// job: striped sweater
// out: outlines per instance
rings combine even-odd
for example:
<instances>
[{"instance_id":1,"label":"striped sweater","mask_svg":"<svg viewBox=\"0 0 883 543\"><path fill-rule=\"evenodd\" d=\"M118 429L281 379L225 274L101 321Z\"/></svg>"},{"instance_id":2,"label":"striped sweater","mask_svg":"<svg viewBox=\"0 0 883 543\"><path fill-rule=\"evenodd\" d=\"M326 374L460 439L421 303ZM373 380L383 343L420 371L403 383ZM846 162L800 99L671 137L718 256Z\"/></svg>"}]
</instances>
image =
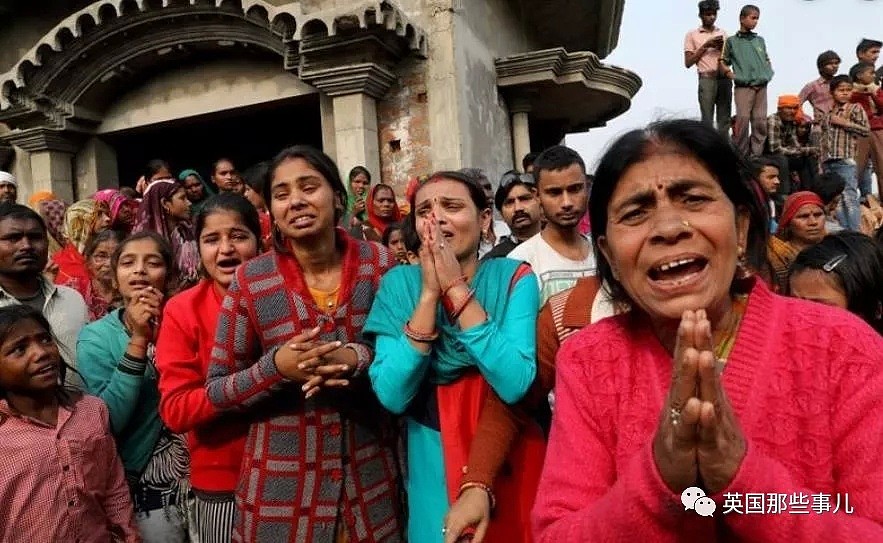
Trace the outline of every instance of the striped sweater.
<instances>
[{"instance_id":1,"label":"striped sweater","mask_svg":"<svg viewBox=\"0 0 883 543\"><path fill-rule=\"evenodd\" d=\"M343 266L338 307L331 315L321 312L312 299L297 261L292 256L272 251L241 265L222 305L207 383L208 399L220 410L249 410L253 419L248 438L236 497L237 513L232 540L244 542L334 542L340 521L352 543L401 542L402 520L395 447L390 419L371 392L367 377L356 378L347 390L326 390L306 401L299 386L283 377L274 364L274 354L299 333L321 324L323 341L358 342L382 274L395 264L390 254L378 244L356 241L338 229L338 242L343 252Z\"/></svg>"}]
</instances>

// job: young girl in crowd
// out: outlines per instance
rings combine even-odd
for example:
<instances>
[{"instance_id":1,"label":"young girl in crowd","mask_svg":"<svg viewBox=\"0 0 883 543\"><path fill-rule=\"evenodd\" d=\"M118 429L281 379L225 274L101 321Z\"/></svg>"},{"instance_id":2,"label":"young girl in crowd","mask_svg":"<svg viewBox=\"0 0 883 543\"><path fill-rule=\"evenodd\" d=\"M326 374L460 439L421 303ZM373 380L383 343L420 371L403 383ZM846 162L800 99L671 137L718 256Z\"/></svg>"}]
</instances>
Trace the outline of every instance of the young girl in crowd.
<instances>
[{"instance_id":1,"label":"young girl in crowd","mask_svg":"<svg viewBox=\"0 0 883 543\"><path fill-rule=\"evenodd\" d=\"M75 289L82 295L88 309L90 322L104 317L110 310L114 308L117 301L117 295L113 283L113 271L110 264L111 258L124 235L117 230L107 229L91 237L84 249L85 266L88 275L84 277L80 276L70 278L64 285Z\"/></svg>"},{"instance_id":2,"label":"young girl in crowd","mask_svg":"<svg viewBox=\"0 0 883 543\"><path fill-rule=\"evenodd\" d=\"M403 227L402 223L396 223L391 225L384 231L382 239L382 244L390 250L399 264L408 264L410 263L403 238Z\"/></svg>"},{"instance_id":3,"label":"young girl in crowd","mask_svg":"<svg viewBox=\"0 0 883 543\"><path fill-rule=\"evenodd\" d=\"M124 302L124 307L83 328L78 341L77 352L81 372L88 392L97 396L107 403L113 433L116 439L129 482L141 535L146 542L173 543L186 541L186 534L180 494L182 481L186 481L189 460L183 439L164 428L158 412L159 397L153 347L159 326L172 262L171 252L166 242L156 232L142 232L131 236L119 245L111 260L115 285Z\"/></svg>"},{"instance_id":4,"label":"young girl in crowd","mask_svg":"<svg viewBox=\"0 0 883 543\"><path fill-rule=\"evenodd\" d=\"M514 543L529 540L529 516L544 451L542 432L536 423L525 425L522 435L500 431L507 421L504 403L513 404L524 398L536 375L535 328L539 302L537 280L527 265L511 259L492 259L479 264L478 250L482 234L491 219L485 192L474 178L459 172L438 172L419 187L411 200L412 220L421 237L419 266L400 266L385 274L364 330L375 342L375 359L368 371L374 389L382 404L395 414L406 414L408 464L409 541L454 543L473 525L480 539L489 530L487 540ZM509 464L509 476L495 480L503 463ZM492 523L489 516L498 495L500 500ZM507 435L504 441L490 436Z\"/></svg>"},{"instance_id":5,"label":"young girl in crowd","mask_svg":"<svg viewBox=\"0 0 883 543\"><path fill-rule=\"evenodd\" d=\"M137 223L133 232L152 231L160 235L163 239L170 240L173 258L173 266L170 272L173 287L169 292L177 292L194 284L199 278L199 259L197 246L189 220L191 202L187 199L185 187L174 179L162 179L153 182L144 192L144 197L139 207Z\"/></svg>"},{"instance_id":6,"label":"young girl in crowd","mask_svg":"<svg viewBox=\"0 0 883 543\"><path fill-rule=\"evenodd\" d=\"M156 363L159 375L160 415L173 432L187 434L194 502L190 520L200 543L225 543L230 541L234 512L234 493L238 479L248 425L244 417L233 414L221 415L209 401L204 386L215 338L217 318L221 310L221 303L239 265L256 256L259 251L260 228L257 211L247 200L235 193L223 193L205 200L195 222L196 232L205 278L197 285L175 296L166 304L157 344Z\"/></svg>"},{"instance_id":7,"label":"young girl in crowd","mask_svg":"<svg viewBox=\"0 0 883 543\"><path fill-rule=\"evenodd\" d=\"M40 312L25 305L14 305L0 309L0 459L0 499L4 513L0 514L0 541L105 543L112 540L132 543L141 541L134 523L132 505L121 464L108 423L108 409L101 400L63 387L65 366L47 320Z\"/></svg>"},{"instance_id":8,"label":"young girl in crowd","mask_svg":"<svg viewBox=\"0 0 883 543\"><path fill-rule=\"evenodd\" d=\"M826 237L819 243L800 252L790 266L789 285L791 295L845 309L858 316L883 335L883 252L872 239L860 233L844 231Z\"/></svg>"},{"instance_id":9,"label":"young girl in crowd","mask_svg":"<svg viewBox=\"0 0 883 543\"><path fill-rule=\"evenodd\" d=\"M346 191L333 160L311 147L297 146L283 150L273 161L264 194L274 219L274 250L239 266L221 308L207 381L208 398L218 410L247 412L252 419L237 489L234 541L288 543L390 543L402 541L398 475L392 422L383 412L363 375L373 355L362 339L362 330L382 274L395 264L390 254L377 244L358 241L336 226L346 208Z\"/></svg>"}]
</instances>

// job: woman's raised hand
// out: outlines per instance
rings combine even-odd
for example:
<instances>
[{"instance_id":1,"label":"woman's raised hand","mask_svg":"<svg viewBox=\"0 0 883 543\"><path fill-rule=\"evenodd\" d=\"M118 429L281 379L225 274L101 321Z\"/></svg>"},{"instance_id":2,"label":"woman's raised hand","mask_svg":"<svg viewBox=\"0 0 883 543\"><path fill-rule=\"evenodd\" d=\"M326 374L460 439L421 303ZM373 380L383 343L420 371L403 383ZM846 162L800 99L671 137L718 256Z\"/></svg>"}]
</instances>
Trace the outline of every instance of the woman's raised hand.
<instances>
[{"instance_id":1,"label":"woman's raised hand","mask_svg":"<svg viewBox=\"0 0 883 543\"><path fill-rule=\"evenodd\" d=\"M433 218L428 224L432 232L434 242L430 246L438 284L442 292L446 291L462 279L463 272L454 250L444 236L437 221Z\"/></svg>"},{"instance_id":2,"label":"woman's raised hand","mask_svg":"<svg viewBox=\"0 0 883 543\"><path fill-rule=\"evenodd\" d=\"M146 339L151 342L155 341L159 326L158 326L162 311L163 294L159 290L152 287L146 287L135 294L129 301L125 310L131 329L132 336Z\"/></svg>"},{"instance_id":3,"label":"woman's raised hand","mask_svg":"<svg viewBox=\"0 0 883 543\"><path fill-rule=\"evenodd\" d=\"M683 315L677 334L672 382L663 408L653 444L653 452L656 465L663 480L672 491L679 494L688 487L695 486L698 479L697 451L697 428L700 412L700 402L696 398L699 353L696 340L697 325L696 312L686 311Z\"/></svg>"},{"instance_id":4,"label":"woman's raised hand","mask_svg":"<svg viewBox=\"0 0 883 543\"><path fill-rule=\"evenodd\" d=\"M673 381L654 442L654 455L659 473L672 491L678 494L701 479L703 488L709 494L717 493L729 485L738 470L746 451L746 442L721 384L713 349L711 325L704 310L685 312L680 323L675 351Z\"/></svg>"},{"instance_id":5,"label":"woman's raised hand","mask_svg":"<svg viewBox=\"0 0 883 543\"><path fill-rule=\"evenodd\" d=\"M435 231L430 224L435 221L431 219L424 222L420 233L421 243L418 254L420 263L422 282L422 296L431 297L437 299L440 295L440 288L436 272L432 246L439 242L436 240Z\"/></svg>"},{"instance_id":6,"label":"woman's raised hand","mask_svg":"<svg viewBox=\"0 0 883 543\"><path fill-rule=\"evenodd\" d=\"M699 471L706 493L711 494L719 492L729 486L740 466L746 451L746 442L734 413L721 384L719 373L716 368L716 360L710 348L700 352L698 371L700 411L699 415L697 451Z\"/></svg>"}]
</instances>

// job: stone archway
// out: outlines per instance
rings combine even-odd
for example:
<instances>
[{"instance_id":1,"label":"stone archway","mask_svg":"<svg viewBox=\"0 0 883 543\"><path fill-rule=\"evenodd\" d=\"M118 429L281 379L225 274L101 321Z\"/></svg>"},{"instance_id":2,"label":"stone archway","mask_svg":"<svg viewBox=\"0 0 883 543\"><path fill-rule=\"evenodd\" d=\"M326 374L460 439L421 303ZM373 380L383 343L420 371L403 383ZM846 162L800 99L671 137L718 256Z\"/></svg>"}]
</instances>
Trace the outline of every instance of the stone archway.
<instances>
[{"instance_id":1,"label":"stone archway","mask_svg":"<svg viewBox=\"0 0 883 543\"><path fill-rule=\"evenodd\" d=\"M373 100L384 93L392 81L392 67L408 53L424 56L427 49L425 34L408 21L403 12L388 1L367 2L306 13L299 1L276 6L265 0L100 0L62 20L0 78L0 120L12 130L1 138L29 155L32 190L47 189L68 200L96 189L95 180L81 180L76 190L72 157L96 131L108 106L122 93L196 53L226 55L232 50L255 51L281 59L280 70L289 71L321 91L328 103L339 100L341 105L354 105L363 113L372 111ZM343 134L362 150L353 155L360 158L371 151L371 119L358 135ZM376 150L376 117L373 126ZM335 115L329 115L329 123L334 124Z\"/></svg>"}]
</instances>

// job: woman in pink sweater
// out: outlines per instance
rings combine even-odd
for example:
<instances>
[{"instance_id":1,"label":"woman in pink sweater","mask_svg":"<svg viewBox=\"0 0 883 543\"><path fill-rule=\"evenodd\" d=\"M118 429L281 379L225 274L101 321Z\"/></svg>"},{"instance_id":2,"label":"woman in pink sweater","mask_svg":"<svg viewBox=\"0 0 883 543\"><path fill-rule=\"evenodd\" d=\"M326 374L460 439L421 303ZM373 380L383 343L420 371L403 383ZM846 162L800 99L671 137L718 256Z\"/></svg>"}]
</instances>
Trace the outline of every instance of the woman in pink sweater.
<instances>
[{"instance_id":1,"label":"woman in pink sweater","mask_svg":"<svg viewBox=\"0 0 883 543\"><path fill-rule=\"evenodd\" d=\"M534 534L537 542L628 541L882 541L883 529L883 339L866 324L846 311L772 294L762 281L749 277L763 259L765 224L744 177L745 167L719 134L696 121L667 121L625 135L613 145L598 166L590 208L600 277L610 285L616 300L631 304L632 312L610 318L581 330L563 345L557 356L556 407L545 466L533 514ZM699 489L717 504L712 516L700 516L694 509Z\"/></svg>"}]
</instances>

